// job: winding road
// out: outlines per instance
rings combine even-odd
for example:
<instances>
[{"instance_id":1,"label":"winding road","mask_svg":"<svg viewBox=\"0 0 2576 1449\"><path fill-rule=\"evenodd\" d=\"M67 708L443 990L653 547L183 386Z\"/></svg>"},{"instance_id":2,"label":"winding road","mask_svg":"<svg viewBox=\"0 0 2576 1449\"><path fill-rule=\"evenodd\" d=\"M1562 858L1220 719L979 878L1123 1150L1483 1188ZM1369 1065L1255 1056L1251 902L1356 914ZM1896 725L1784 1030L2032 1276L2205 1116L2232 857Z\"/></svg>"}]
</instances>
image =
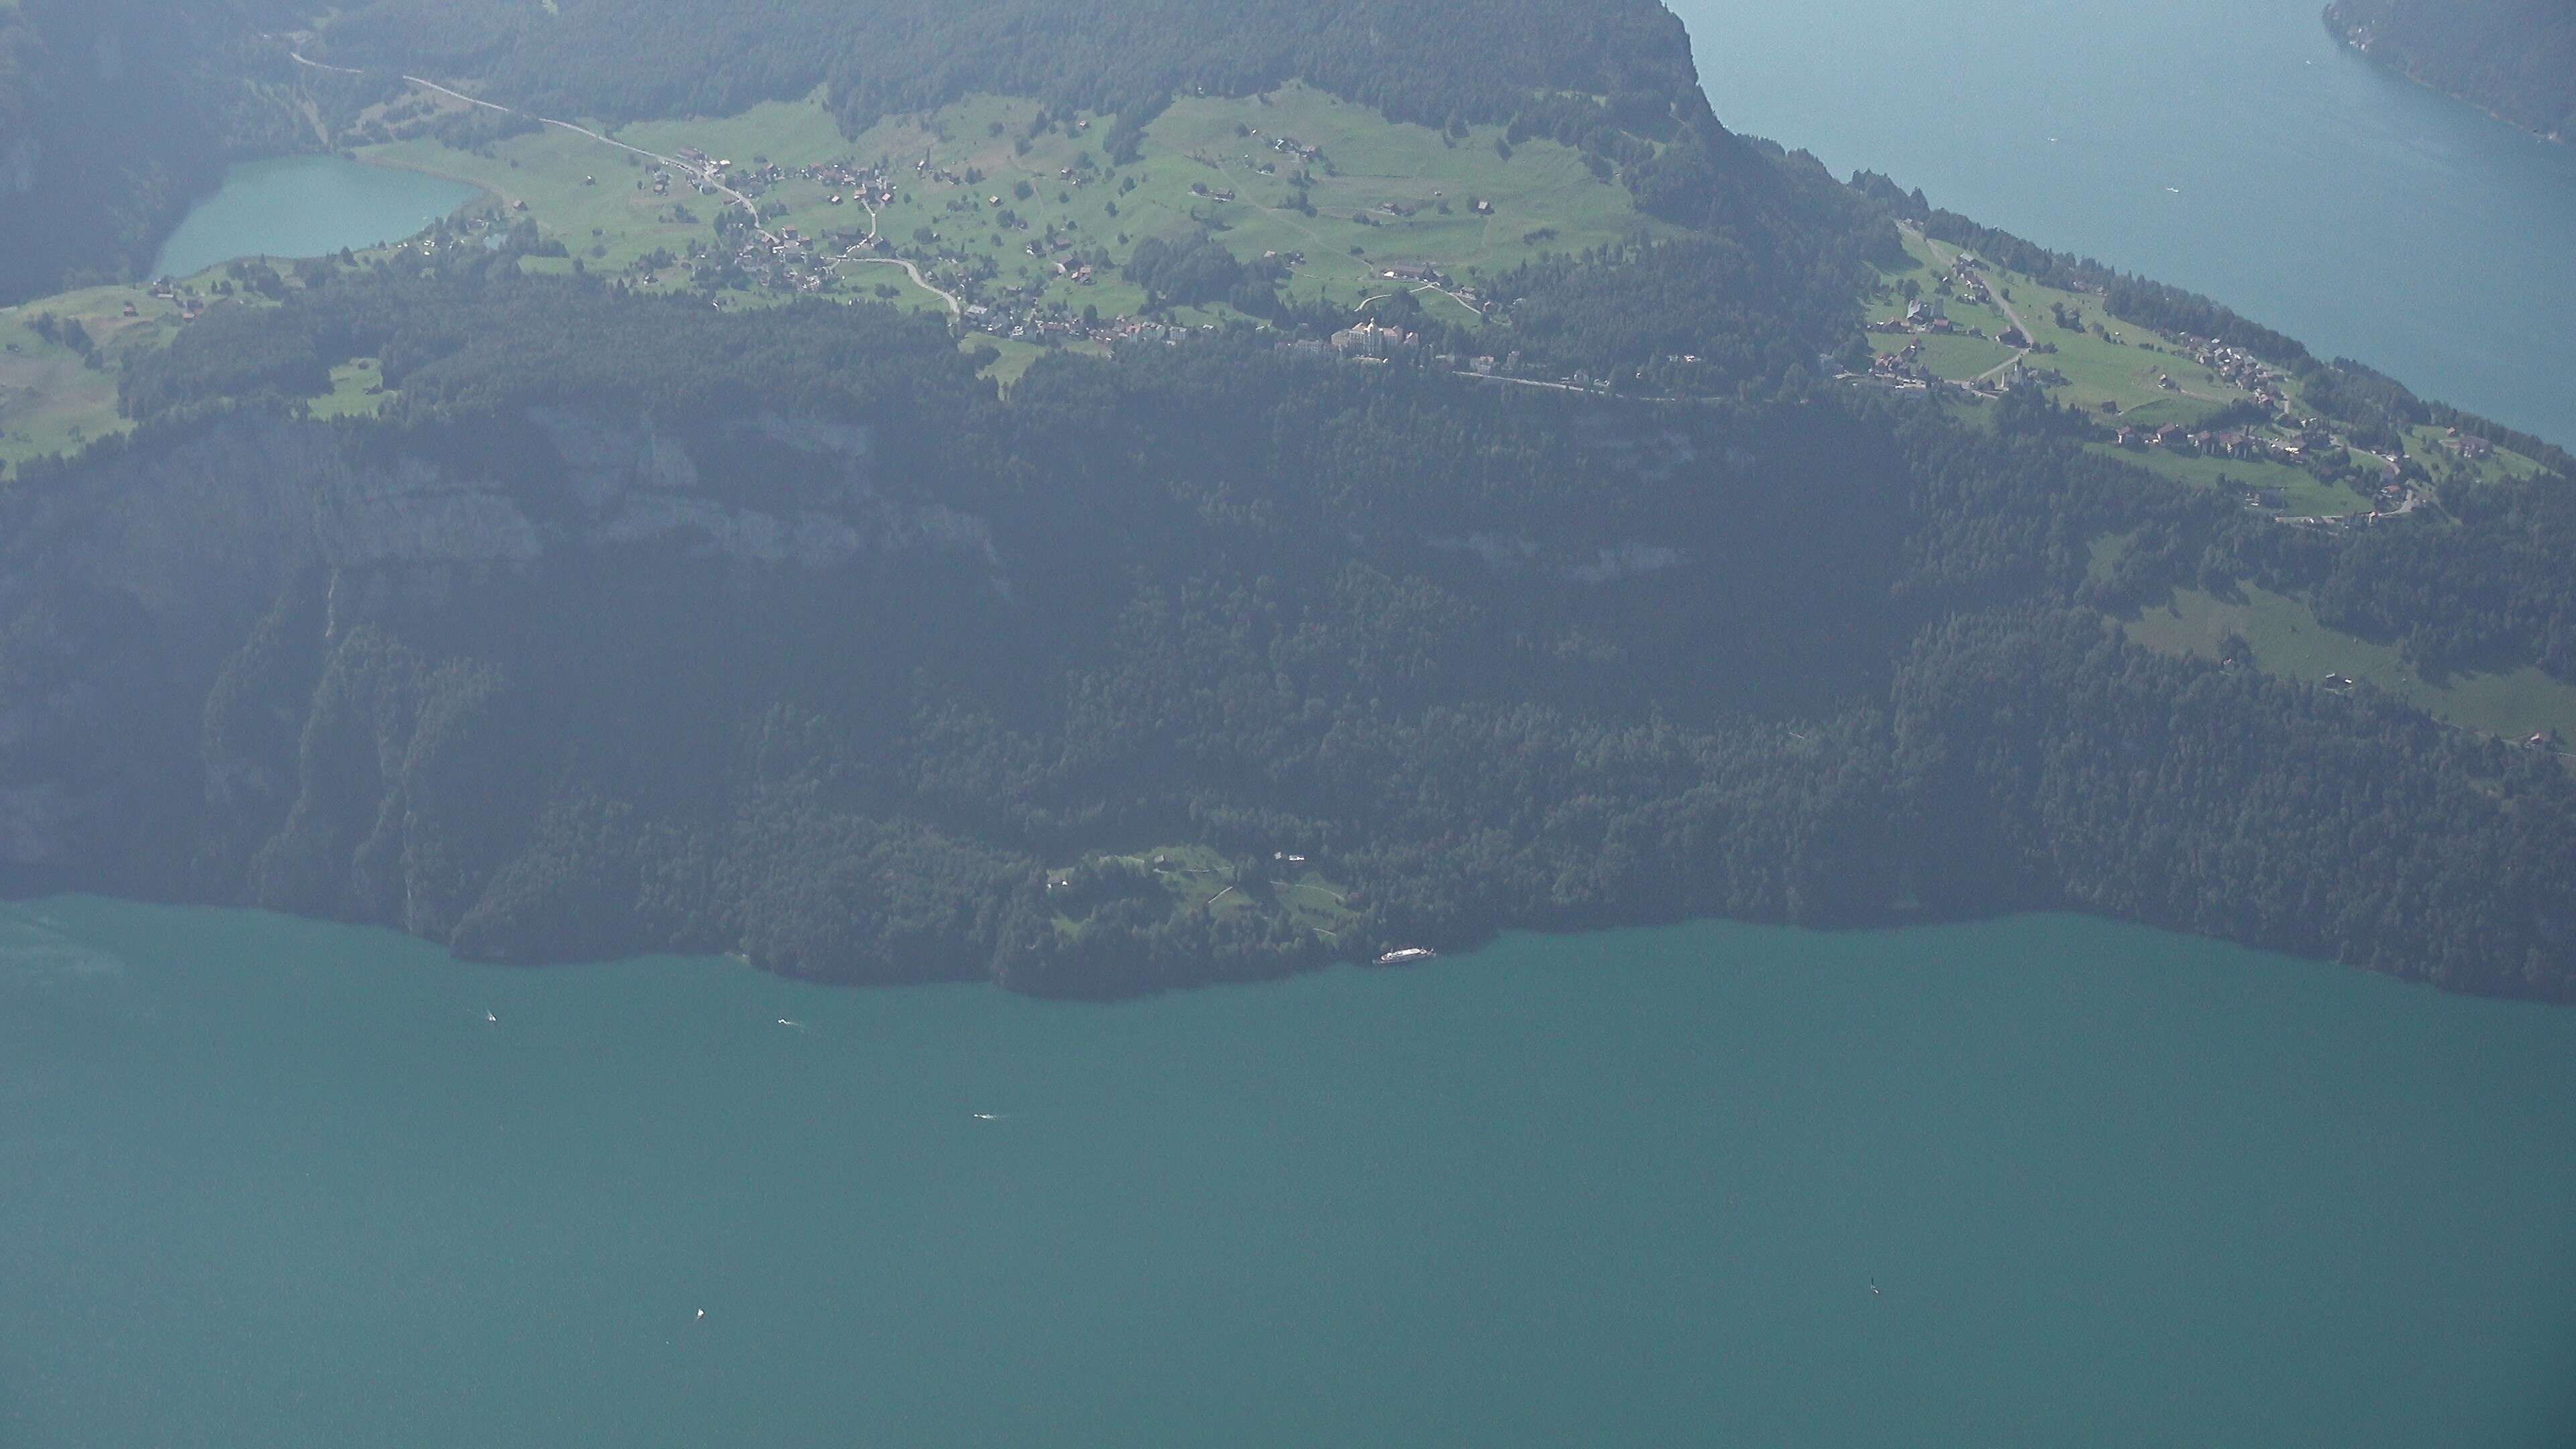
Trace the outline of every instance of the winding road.
<instances>
[{"instance_id":1,"label":"winding road","mask_svg":"<svg viewBox=\"0 0 2576 1449\"><path fill-rule=\"evenodd\" d=\"M465 94L425 78L406 74L399 76L404 82L479 108L531 120L671 167L676 170L696 177L750 214L755 231L773 246L779 240L761 226L761 213L753 199L717 181L713 166L700 169L683 160L637 147L571 122L536 116ZM914 284L940 298L952 316L962 318L964 307L959 297L931 283L916 264L906 259L845 255L837 261L900 266ZM313 69L342 74L363 74L358 70L316 62L291 49L288 53L296 63ZM870 239L874 240L879 219L875 207L870 206Z\"/></svg>"},{"instance_id":2,"label":"winding road","mask_svg":"<svg viewBox=\"0 0 2576 1449\"><path fill-rule=\"evenodd\" d=\"M907 259L898 258L857 256L845 253L836 263L887 264L901 267L915 284L941 298L952 316L963 317L963 306L959 298L928 281L916 264Z\"/></svg>"},{"instance_id":3,"label":"winding road","mask_svg":"<svg viewBox=\"0 0 2576 1449\"><path fill-rule=\"evenodd\" d=\"M716 177L712 165L702 171L680 159L636 147L574 123L533 115L475 97L421 77L403 74L398 77L405 82L473 106L516 117L574 134L634 155L650 159L694 176L748 212L756 231L774 245L776 240L761 226L761 211L749 197L724 185ZM320 71L349 75L365 74L361 70L313 61L290 48L287 53L297 64Z\"/></svg>"}]
</instances>

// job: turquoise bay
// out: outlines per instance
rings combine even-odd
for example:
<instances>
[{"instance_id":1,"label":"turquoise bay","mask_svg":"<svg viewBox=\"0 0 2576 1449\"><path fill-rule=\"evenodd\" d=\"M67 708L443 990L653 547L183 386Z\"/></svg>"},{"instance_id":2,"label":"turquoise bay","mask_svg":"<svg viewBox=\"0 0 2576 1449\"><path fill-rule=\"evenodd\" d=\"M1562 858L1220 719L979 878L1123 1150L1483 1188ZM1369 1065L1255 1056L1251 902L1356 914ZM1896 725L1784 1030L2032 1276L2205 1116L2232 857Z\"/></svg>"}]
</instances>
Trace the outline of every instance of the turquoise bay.
<instances>
[{"instance_id":1,"label":"turquoise bay","mask_svg":"<svg viewBox=\"0 0 2576 1449\"><path fill-rule=\"evenodd\" d=\"M0 1276L12 1293L0 1354L0 1441L21 1449L79 1445L1479 1443L2565 1445L2576 1423L2576 1013L2436 995L2351 971L2068 917L1886 934L1823 935L1726 925L1508 941L1468 959L1099 1007L1040 1004L980 988L824 991L714 961L661 960L525 973L469 966L380 931L77 898L12 907L0 922Z\"/></svg>"},{"instance_id":2,"label":"turquoise bay","mask_svg":"<svg viewBox=\"0 0 2576 1449\"><path fill-rule=\"evenodd\" d=\"M335 156L302 155L245 162L228 168L221 191L193 209L165 244L154 266L154 275L183 277L243 256L311 257L403 239L472 198L475 188L447 178L349 161Z\"/></svg>"}]
</instances>

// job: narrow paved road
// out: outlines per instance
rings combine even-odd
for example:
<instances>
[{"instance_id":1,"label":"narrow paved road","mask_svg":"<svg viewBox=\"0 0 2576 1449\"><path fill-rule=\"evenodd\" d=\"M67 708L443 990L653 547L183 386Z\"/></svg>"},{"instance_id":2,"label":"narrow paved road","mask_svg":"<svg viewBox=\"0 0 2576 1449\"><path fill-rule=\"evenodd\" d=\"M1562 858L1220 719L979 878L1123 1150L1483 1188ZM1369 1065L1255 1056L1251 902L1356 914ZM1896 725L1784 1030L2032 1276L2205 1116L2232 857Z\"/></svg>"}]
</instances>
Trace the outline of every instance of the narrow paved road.
<instances>
[{"instance_id":1,"label":"narrow paved road","mask_svg":"<svg viewBox=\"0 0 2576 1449\"><path fill-rule=\"evenodd\" d=\"M962 317L963 307L959 298L929 282L914 262L900 258L870 257L845 254L839 261L843 263L865 263L895 265L901 267L916 285L942 299L953 316Z\"/></svg>"},{"instance_id":2,"label":"narrow paved road","mask_svg":"<svg viewBox=\"0 0 2576 1449\"><path fill-rule=\"evenodd\" d=\"M399 77L405 82L479 108L538 122L697 176L750 215L756 231L774 246L777 239L760 226L761 213L752 199L716 180L712 165L702 171L680 159L636 147L577 124L533 115L468 95L424 78L406 74ZM915 263L902 259L846 255L839 261L899 265L916 285L940 298L953 317L963 317L963 304L958 297L930 282ZM292 60L309 68L343 74L362 74L358 70L318 63L290 49ZM878 213L871 205L871 241L876 235Z\"/></svg>"},{"instance_id":3,"label":"narrow paved road","mask_svg":"<svg viewBox=\"0 0 2576 1449\"><path fill-rule=\"evenodd\" d=\"M1271 213L1314 242L1320 254L1333 252L1335 245L1288 208L1261 207L1256 203L1243 203ZM1433 290L1455 302L1481 322L1492 320L1483 312L1452 292L1435 284L1409 289L1415 292ZM1242 195L1248 194L1250 183L1234 177L1221 155L1210 162L1223 178ZM1483 250L1459 266L1474 266L1489 256L1492 248L1489 239ZM1354 310L1361 310L1394 294L1388 293L1364 298ZM1486 219L1486 234L1490 233L1494 218Z\"/></svg>"},{"instance_id":4,"label":"narrow paved road","mask_svg":"<svg viewBox=\"0 0 2576 1449\"><path fill-rule=\"evenodd\" d=\"M573 123L533 115L468 95L422 77L404 74L398 78L410 84L480 108L533 121L544 126L559 129L671 167L701 177L702 181L748 212L759 235L775 244L775 239L761 227L761 213L753 200L716 180L712 165L702 172L683 160L636 147ZM317 70L342 74L364 74L359 70L316 62L291 49L288 53L296 63Z\"/></svg>"},{"instance_id":5,"label":"narrow paved road","mask_svg":"<svg viewBox=\"0 0 2576 1449\"><path fill-rule=\"evenodd\" d=\"M2024 344L2015 357L1970 379L1971 384L1982 383L2000 375L2028 357L2036 337L2011 306L2001 297L2000 290L1990 288L1994 293L1993 305L2004 317L2011 328L2020 332L2024 339ZM1909 237L1921 243L1941 268L1954 267L1959 253L1954 250L1948 258L1943 257L1941 245L1910 225L1900 222L1899 227Z\"/></svg>"},{"instance_id":6,"label":"narrow paved road","mask_svg":"<svg viewBox=\"0 0 2576 1449\"><path fill-rule=\"evenodd\" d=\"M1999 285L1994 290L1994 305L2004 316L2013 329L2019 333L2024 339L2020 349L2025 359L2035 348L2036 336L2019 316L2009 301L2005 299Z\"/></svg>"}]
</instances>

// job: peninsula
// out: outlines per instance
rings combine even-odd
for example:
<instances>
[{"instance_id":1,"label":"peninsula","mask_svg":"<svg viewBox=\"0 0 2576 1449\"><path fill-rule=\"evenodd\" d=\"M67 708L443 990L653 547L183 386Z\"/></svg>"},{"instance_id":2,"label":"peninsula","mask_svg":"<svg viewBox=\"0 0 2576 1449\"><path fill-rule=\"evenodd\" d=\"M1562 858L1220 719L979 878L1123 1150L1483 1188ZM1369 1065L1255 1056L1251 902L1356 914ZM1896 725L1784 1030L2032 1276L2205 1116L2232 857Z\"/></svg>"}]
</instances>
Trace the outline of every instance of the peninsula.
<instances>
[{"instance_id":1,"label":"peninsula","mask_svg":"<svg viewBox=\"0 0 2576 1449\"><path fill-rule=\"evenodd\" d=\"M241 903L400 927L472 956L532 963L664 951L740 954L771 971L849 983L985 978L1038 994L1101 996L1449 951L1509 927L1570 928L1712 916L1843 926L2075 908L2498 994L2576 998L2576 459L2189 293L2066 255L1725 127L1698 84L1681 24L1652 0L1188 5L383 0L304 30L232 0L180 0L213 42L167 105L281 107L301 145L470 181L479 199L384 247L145 278L55 212L0 332L0 877L8 887Z\"/></svg>"}]
</instances>

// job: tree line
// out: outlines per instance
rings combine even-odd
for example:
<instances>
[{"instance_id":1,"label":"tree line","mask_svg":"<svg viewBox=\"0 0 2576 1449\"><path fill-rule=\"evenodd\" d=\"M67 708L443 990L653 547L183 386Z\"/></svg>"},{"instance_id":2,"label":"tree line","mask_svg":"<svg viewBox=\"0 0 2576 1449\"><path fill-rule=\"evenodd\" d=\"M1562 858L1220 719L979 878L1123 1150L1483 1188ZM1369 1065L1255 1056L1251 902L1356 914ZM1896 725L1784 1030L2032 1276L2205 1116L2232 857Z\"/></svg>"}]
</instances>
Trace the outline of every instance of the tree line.
<instances>
[{"instance_id":1,"label":"tree line","mask_svg":"<svg viewBox=\"0 0 2576 1449\"><path fill-rule=\"evenodd\" d=\"M1494 931L1721 916L1840 925L2070 907L2344 960L2485 992L2569 994L2576 792L2549 760L2439 728L2398 702L2145 654L2103 631L2100 610L2207 577L2314 565L2229 501L2153 485L2026 410L1963 428L1930 403L1813 385L1677 405L1496 387L1413 368L1316 366L1251 335L1040 362L1003 398L936 323L869 306L727 312L477 264L352 274L240 318L128 380L138 439L27 477L6 499L0 678L38 707L0 751L0 779L72 801L41 883L249 903L396 925L499 960L738 949L771 969L844 982L988 977L1030 992L1097 995L1276 973L1401 945L1466 946ZM1277 912L1218 913L1116 880L1077 898L1048 890L1053 868L1166 840L1314 857L1346 888L1351 922L1334 938ZM275 357L378 348L397 398L383 421L304 424L278 389L247 410L189 390L187 373L285 376ZM390 491L424 516L522 518L537 552L515 565L353 552L346 524ZM182 529L212 495L225 518L259 495L286 521L197 582L138 592L126 555ZM760 520L854 538L841 562L756 562L728 546ZM659 489L678 525L637 534L608 527L601 490ZM602 470L603 441L650 432L657 481ZM855 429L856 453L799 449L791 423ZM2133 541L2108 577L2089 567L2087 542L2113 531Z\"/></svg>"}]
</instances>

